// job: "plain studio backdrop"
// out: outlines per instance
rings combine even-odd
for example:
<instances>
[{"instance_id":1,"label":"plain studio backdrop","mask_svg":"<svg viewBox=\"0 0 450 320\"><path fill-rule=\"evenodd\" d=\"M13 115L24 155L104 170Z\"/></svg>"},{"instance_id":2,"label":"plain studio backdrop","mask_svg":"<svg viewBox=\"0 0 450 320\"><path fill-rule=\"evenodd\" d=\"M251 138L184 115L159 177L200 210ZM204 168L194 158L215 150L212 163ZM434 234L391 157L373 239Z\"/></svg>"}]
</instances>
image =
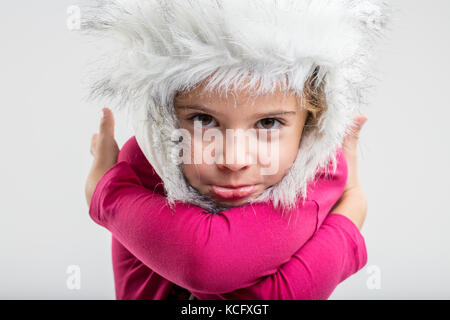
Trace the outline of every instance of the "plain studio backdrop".
<instances>
[{"instance_id":1,"label":"plain studio backdrop","mask_svg":"<svg viewBox=\"0 0 450 320\"><path fill-rule=\"evenodd\" d=\"M1 219L0 228L0 299L115 299L111 260L110 233L90 220L84 194L84 185L92 160L89 150L91 137L98 129L101 108L108 106L84 103L83 97L86 93L81 83L86 61L94 56L95 50L67 27L69 1L23 1L1 0L0 5L0 37L2 41L0 56L1 113L0 118L1 155L0 204ZM362 231L368 250L368 263L363 269L338 286L330 299L450 299L450 212L448 202L450 195L450 142L448 88L450 68L450 39L447 34L450 29L450 1L395 0L391 2L398 11L391 34L381 50L378 66L380 78L365 109L369 119L362 132L359 151L360 177L368 199L368 215ZM134 134L123 113L116 113L116 138L120 147ZM73 281L77 275L79 282Z\"/></svg>"}]
</instances>

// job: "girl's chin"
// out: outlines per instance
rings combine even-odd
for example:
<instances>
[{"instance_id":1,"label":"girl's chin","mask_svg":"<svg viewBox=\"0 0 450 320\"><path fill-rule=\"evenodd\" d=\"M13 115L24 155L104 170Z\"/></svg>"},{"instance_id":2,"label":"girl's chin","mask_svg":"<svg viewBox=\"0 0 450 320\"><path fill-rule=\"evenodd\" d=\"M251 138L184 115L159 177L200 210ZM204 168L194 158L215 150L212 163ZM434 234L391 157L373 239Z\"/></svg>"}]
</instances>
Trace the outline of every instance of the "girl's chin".
<instances>
[{"instance_id":1,"label":"girl's chin","mask_svg":"<svg viewBox=\"0 0 450 320\"><path fill-rule=\"evenodd\" d=\"M227 200L219 199L221 200L215 199L213 200L218 204L231 207L244 205L248 203L252 198L253 197L247 197L249 198L245 198L234 200Z\"/></svg>"}]
</instances>

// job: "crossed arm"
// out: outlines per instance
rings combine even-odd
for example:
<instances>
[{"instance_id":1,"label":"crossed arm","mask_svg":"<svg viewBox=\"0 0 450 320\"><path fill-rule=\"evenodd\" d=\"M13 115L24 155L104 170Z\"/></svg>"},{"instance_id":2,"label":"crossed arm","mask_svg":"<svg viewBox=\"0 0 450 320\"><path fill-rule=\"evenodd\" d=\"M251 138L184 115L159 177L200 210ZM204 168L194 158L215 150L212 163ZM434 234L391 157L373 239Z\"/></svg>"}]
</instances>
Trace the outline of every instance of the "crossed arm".
<instances>
[{"instance_id":1,"label":"crossed arm","mask_svg":"<svg viewBox=\"0 0 450 320\"><path fill-rule=\"evenodd\" d=\"M332 178L319 180L310 196L312 200L307 201L304 206L300 206L296 216L289 222L268 204L258 204L230 209L218 215L205 214L203 209L188 204L178 203L174 214L169 210L164 196L158 193L159 179L150 173L151 167L135 145L135 140L130 139L119 154L119 162L102 177L94 192L90 208L90 214L94 221L110 230L116 239L149 270L192 292L201 299L242 299L246 298L261 299L318 299L327 298L339 283L365 265L367 259L364 241L356 226L347 218L339 214L327 214L342 192L346 176L345 158L341 157L337 171Z\"/></svg>"}]
</instances>

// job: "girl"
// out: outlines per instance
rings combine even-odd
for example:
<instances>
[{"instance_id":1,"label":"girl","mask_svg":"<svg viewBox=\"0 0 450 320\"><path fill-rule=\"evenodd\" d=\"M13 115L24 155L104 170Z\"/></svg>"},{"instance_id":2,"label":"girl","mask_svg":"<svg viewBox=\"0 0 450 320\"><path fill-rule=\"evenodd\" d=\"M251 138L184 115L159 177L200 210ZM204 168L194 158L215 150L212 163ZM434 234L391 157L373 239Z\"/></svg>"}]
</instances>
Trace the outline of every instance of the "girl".
<instances>
[{"instance_id":1,"label":"girl","mask_svg":"<svg viewBox=\"0 0 450 320\"><path fill-rule=\"evenodd\" d=\"M201 211L179 205L173 217L164 207L163 196L155 197L161 190L152 192L160 181L146 160L136 143L135 139L130 139L121 150L118 164L112 167L117 158L118 149L113 136L112 114L105 108L106 115L100 127L100 135L94 135L91 150L95 157L93 168L89 176L86 190L89 203L98 178L102 177L97 187L90 213L94 221L107 228L114 234L112 245L117 299L169 299L175 296L170 292L179 285L190 290L199 299L326 299L340 282L363 267L367 261L364 240L359 232L365 217L365 198L357 179L356 168L350 167L348 181L344 157L332 179L321 178L316 185L319 195L315 195L313 190L309 195L322 210L329 210L329 197L339 197L345 183L346 187L341 203L333 210L342 214L329 214L315 234L308 228L318 222L310 217L319 216L316 207L298 206L301 213L301 225L295 225L290 229L286 228L287 221L282 219L278 212L269 210L270 206L258 206L254 208L258 215L254 216L251 211L245 214L245 207L241 207L242 211L223 212L223 217L206 215ZM356 165L356 136L349 136L344 145L350 165ZM142 183L126 160L134 165L148 190L142 188ZM362 124L366 117L354 119ZM209 238L212 234L226 239ZM221 223L222 218L226 219L228 226ZM193 234L197 239L194 243L190 240ZM255 243L263 249L255 251Z\"/></svg>"},{"instance_id":2,"label":"girl","mask_svg":"<svg viewBox=\"0 0 450 320\"><path fill-rule=\"evenodd\" d=\"M137 288L136 297L167 298L169 285L152 285L153 292L144 283L163 283L156 275L187 289L199 298L230 298L241 297L277 298L328 297L336 284L365 265L365 247L357 228L365 211L364 199L360 208L349 210L350 199L364 198L356 179L344 191L347 168L341 146L351 126L370 76L367 66L375 39L385 27L387 6L384 1L370 0L236 1L122 1L96 2L91 10L84 10L83 30L110 37L118 47L105 55L107 68L92 85L91 95L118 98L121 106L128 107L132 115L136 137L118 157L100 157L89 177L86 190L91 217L113 233L115 273L123 286ZM269 138L268 146L278 145L281 152L271 153L269 164L276 163L275 171L268 175L260 174L264 166L256 155L257 162L200 164L180 163L174 160L173 150L184 144L191 147L188 156L210 147L194 135L197 127L203 133L214 128L221 134L227 129L256 129L258 133L274 130L279 133L278 139ZM329 212L338 199L352 191L336 207L353 219ZM193 139L181 140L172 133L182 128ZM227 148L211 148L215 158L228 154ZM112 125L105 124L111 134L99 138L112 141ZM149 277L132 271L146 267ZM299 218L300 226L292 227L291 217ZM118 151L117 143L98 144L109 146ZM244 147L241 154L255 156ZM157 189L162 182L164 189L160 194ZM129 291L119 289L125 298Z\"/></svg>"}]
</instances>

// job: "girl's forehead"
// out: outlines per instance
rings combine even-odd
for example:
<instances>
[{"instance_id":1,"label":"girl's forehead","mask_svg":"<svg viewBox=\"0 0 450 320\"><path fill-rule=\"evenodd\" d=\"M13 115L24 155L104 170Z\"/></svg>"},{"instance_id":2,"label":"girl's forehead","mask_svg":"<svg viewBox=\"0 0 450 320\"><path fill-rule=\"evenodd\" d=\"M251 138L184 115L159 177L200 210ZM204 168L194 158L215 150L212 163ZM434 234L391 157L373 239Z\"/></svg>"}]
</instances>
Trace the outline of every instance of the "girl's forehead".
<instances>
[{"instance_id":1,"label":"girl's forehead","mask_svg":"<svg viewBox=\"0 0 450 320\"><path fill-rule=\"evenodd\" d=\"M250 76L243 76L225 87L224 83L216 83L213 87L210 83L214 74L209 76L202 81L198 83L193 87L185 91L177 92L175 99L192 98L199 98L206 99L210 98L219 99L224 99L228 100L231 96L237 99L262 99L279 98L283 96L290 96L296 94L291 90L286 90L280 82L273 82L271 90L263 94L258 89L261 85L261 79L255 79Z\"/></svg>"},{"instance_id":2,"label":"girl's forehead","mask_svg":"<svg viewBox=\"0 0 450 320\"><path fill-rule=\"evenodd\" d=\"M174 100L175 107L193 105L216 111L216 114L227 114L235 112L237 108L242 116L252 114L256 112L296 111L301 102L299 97L294 91L287 91L278 85L270 92L263 94L257 94L257 87L261 83L256 81L256 87L249 84L252 78L248 77L241 78L239 84L234 85L227 91L218 84L213 87L207 87L210 78L208 77L191 89L183 92L178 92Z\"/></svg>"},{"instance_id":3,"label":"girl's forehead","mask_svg":"<svg viewBox=\"0 0 450 320\"><path fill-rule=\"evenodd\" d=\"M180 111L189 112L195 111L209 114L215 116L237 119L243 119L252 118L258 115L273 113L272 114L283 112L298 111L298 102L296 98L292 96L288 98L283 98L271 96L256 97L256 98L228 96L230 97L227 99L215 99L213 95L208 98L198 98L186 99L175 104L175 108Z\"/></svg>"},{"instance_id":4,"label":"girl's forehead","mask_svg":"<svg viewBox=\"0 0 450 320\"><path fill-rule=\"evenodd\" d=\"M238 105L243 105L265 103L280 103L298 100L298 95L294 92L282 90L281 88L277 88L272 92L261 94L256 94L255 89L242 86L226 92L223 90L219 90L213 89L205 90L203 86L199 86L190 90L182 92L177 92L174 100L175 104L186 103L216 103L227 104L232 103Z\"/></svg>"},{"instance_id":5,"label":"girl's forehead","mask_svg":"<svg viewBox=\"0 0 450 320\"><path fill-rule=\"evenodd\" d=\"M297 95L291 93L279 92L270 93L263 95L252 95L242 91L236 92L230 92L226 95L218 92L199 92L195 91L193 92L189 92L176 97L175 101L175 105L194 104L216 105L229 106L233 106L264 105L272 104L276 105L297 103L298 100Z\"/></svg>"}]
</instances>

